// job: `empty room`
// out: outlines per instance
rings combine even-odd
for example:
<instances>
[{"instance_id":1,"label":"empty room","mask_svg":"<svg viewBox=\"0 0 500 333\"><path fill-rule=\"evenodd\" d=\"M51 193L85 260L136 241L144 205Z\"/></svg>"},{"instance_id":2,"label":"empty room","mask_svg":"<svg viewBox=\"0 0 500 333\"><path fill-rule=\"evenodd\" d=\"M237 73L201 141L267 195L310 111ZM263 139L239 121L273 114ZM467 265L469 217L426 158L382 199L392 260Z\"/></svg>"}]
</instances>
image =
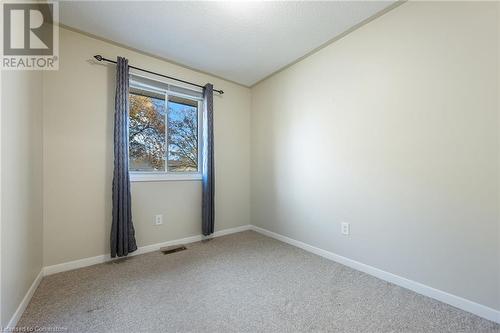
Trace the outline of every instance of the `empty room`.
<instances>
[{"instance_id":1,"label":"empty room","mask_svg":"<svg viewBox=\"0 0 500 333\"><path fill-rule=\"evenodd\" d=\"M500 332L500 1L1 1L0 226L0 332L438 332Z\"/></svg>"}]
</instances>

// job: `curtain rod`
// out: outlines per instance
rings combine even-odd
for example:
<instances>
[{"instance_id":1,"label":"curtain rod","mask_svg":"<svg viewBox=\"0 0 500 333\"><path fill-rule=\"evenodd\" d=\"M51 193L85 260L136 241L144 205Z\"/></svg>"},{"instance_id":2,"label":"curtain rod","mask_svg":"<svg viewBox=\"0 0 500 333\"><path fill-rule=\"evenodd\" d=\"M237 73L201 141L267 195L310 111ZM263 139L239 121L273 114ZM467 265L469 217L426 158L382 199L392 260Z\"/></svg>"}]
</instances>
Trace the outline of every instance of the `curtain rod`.
<instances>
[{"instance_id":1,"label":"curtain rod","mask_svg":"<svg viewBox=\"0 0 500 333\"><path fill-rule=\"evenodd\" d=\"M131 68L151 74L163 77L169 79L173 80L187 84L201 88L204 88L204 86L195 83L172 77L158 73L144 69L130 65L127 67ZM103 61L116 64L116 61L105 58L100 55L95 55L94 58L98 61ZM224 92L223 90L219 90L213 89L213 91L218 93L222 95Z\"/></svg>"}]
</instances>

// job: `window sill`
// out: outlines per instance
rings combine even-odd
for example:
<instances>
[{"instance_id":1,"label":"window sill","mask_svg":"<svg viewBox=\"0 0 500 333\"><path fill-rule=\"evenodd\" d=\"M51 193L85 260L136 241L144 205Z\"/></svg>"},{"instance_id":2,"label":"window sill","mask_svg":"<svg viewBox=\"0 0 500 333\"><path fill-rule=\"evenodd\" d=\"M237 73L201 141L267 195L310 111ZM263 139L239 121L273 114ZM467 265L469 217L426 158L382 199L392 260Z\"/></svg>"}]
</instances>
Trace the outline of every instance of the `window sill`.
<instances>
[{"instance_id":1,"label":"window sill","mask_svg":"<svg viewBox=\"0 0 500 333\"><path fill-rule=\"evenodd\" d=\"M130 172L130 182L148 182L171 181L196 181L202 179L202 175L199 173L167 173L137 172Z\"/></svg>"}]
</instances>

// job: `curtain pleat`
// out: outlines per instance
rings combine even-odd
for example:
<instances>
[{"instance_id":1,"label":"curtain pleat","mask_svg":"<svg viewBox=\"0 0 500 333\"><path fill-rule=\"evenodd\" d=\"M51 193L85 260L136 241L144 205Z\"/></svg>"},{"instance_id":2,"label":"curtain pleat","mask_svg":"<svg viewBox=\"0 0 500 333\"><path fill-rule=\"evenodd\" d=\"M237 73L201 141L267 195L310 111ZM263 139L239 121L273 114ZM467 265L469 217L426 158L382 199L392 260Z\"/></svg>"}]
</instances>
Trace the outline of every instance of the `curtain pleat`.
<instances>
[{"instance_id":1,"label":"curtain pleat","mask_svg":"<svg viewBox=\"0 0 500 333\"><path fill-rule=\"evenodd\" d=\"M128 166L129 161L128 126L129 104L129 75L128 60L118 56L116 68L116 87L115 104L114 127L114 170L112 188L112 223L110 239L111 257L117 257L126 256L137 249L135 237L135 231L133 226L131 208L130 180Z\"/></svg>"},{"instance_id":2,"label":"curtain pleat","mask_svg":"<svg viewBox=\"0 0 500 333\"><path fill-rule=\"evenodd\" d=\"M202 173L202 234L208 236L214 232L215 214L215 180L214 157L213 121L213 84L208 84L204 87L203 130L203 147L202 154L203 158Z\"/></svg>"}]
</instances>

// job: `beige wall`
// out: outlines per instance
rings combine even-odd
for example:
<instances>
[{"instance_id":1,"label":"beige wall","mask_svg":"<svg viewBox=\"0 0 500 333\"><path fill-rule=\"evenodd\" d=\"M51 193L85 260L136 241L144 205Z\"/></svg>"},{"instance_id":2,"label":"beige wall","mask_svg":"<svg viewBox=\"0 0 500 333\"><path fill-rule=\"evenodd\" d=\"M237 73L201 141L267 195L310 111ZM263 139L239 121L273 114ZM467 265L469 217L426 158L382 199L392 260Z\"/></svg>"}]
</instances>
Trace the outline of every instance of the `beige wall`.
<instances>
[{"instance_id":1,"label":"beige wall","mask_svg":"<svg viewBox=\"0 0 500 333\"><path fill-rule=\"evenodd\" d=\"M96 53L111 58L121 55L128 58L131 64L199 83L210 82L227 93L222 96L214 95L216 162L216 230L249 224L249 192L250 92L247 88L89 37L61 28L60 39L60 70L44 73L44 265L51 265L109 253L109 235L111 212L111 190L113 155L112 151L114 87L114 66L93 63L89 61ZM138 246L142 246L200 234L200 219L201 185L200 181L132 183L133 214ZM157 214L164 214L164 225L153 227L153 217Z\"/></svg>"},{"instance_id":2,"label":"beige wall","mask_svg":"<svg viewBox=\"0 0 500 333\"><path fill-rule=\"evenodd\" d=\"M498 62L497 3L447 2L408 2L252 88L252 223L318 247L496 309L500 309L499 220ZM339 226L342 221L351 222L351 236L342 236Z\"/></svg>"},{"instance_id":3,"label":"beige wall","mask_svg":"<svg viewBox=\"0 0 500 333\"><path fill-rule=\"evenodd\" d=\"M4 71L2 75L1 108L2 115L1 130L1 150L2 154L1 163L1 221L2 225L1 242L1 318L0 327L6 327L23 298L42 268L42 124L42 72Z\"/></svg>"}]
</instances>

